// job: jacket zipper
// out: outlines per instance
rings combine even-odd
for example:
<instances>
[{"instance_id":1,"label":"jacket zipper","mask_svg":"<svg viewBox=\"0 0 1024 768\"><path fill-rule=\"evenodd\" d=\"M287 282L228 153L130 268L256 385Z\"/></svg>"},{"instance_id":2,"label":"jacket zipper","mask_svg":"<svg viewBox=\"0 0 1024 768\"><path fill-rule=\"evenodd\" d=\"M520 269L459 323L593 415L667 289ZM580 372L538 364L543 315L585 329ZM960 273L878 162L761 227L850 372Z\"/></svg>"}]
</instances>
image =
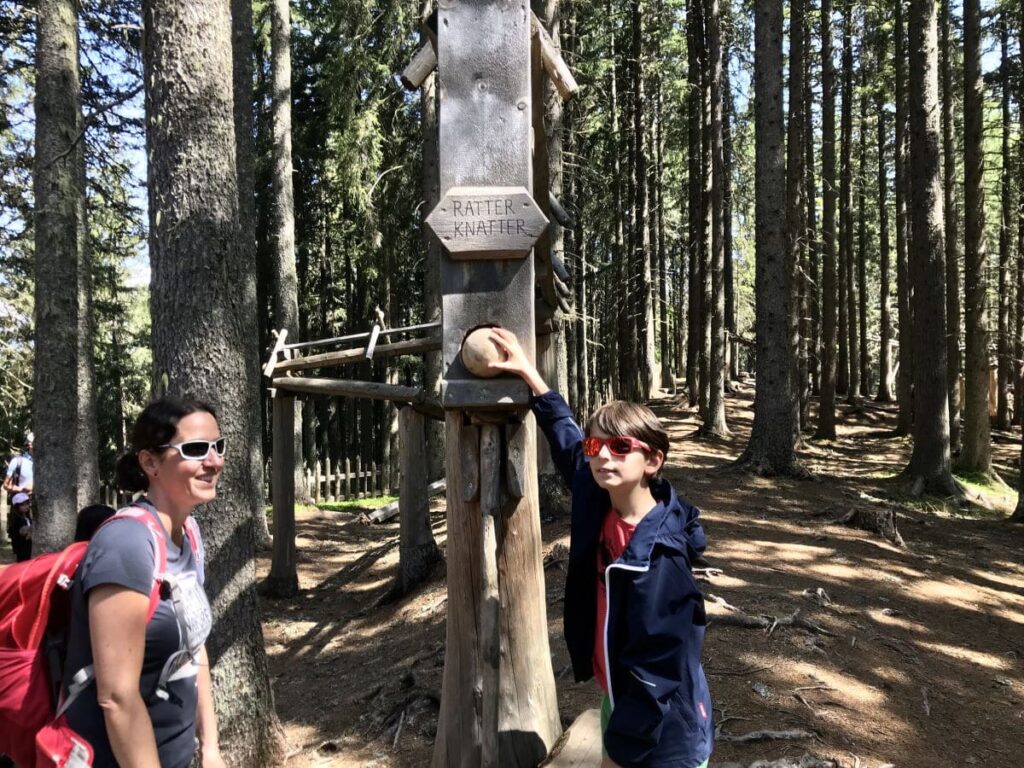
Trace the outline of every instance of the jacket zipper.
<instances>
[{"instance_id":1,"label":"jacket zipper","mask_svg":"<svg viewBox=\"0 0 1024 768\"><path fill-rule=\"evenodd\" d=\"M610 704L614 710L614 695L612 689L611 666L608 650L608 633L610 618L610 608L611 604L610 595L610 574L613 568L640 573L650 570L650 563L646 566L631 566L620 563L612 563L606 567L604 575L606 592L606 611L603 638L606 682Z\"/></svg>"}]
</instances>

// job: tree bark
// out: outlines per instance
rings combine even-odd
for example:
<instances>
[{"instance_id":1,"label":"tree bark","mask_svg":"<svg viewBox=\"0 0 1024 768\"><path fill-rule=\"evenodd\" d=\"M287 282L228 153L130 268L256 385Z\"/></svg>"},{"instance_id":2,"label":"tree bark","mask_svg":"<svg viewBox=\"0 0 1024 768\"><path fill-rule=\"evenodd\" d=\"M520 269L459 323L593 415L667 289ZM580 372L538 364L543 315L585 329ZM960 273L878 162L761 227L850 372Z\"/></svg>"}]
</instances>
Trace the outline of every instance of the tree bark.
<instances>
[{"instance_id":1,"label":"tree bark","mask_svg":"<svg viewBox=\"0 0 1024 768\"><path fill-rule=\"evenodd\" d=\"M688 157L687 166L688 218L688 311L687 318L688 334L686 376L690 407L698 406L700 382L699 363L701 343L701 295L699 275L699 267L703 243L701 207L702 176L701 149L702 104L700 51L703 34L703 23L701 19L701 0L688 0L686 27L687 35L687 65L688 69L687 114Z\"/></svg>"},{"instance_id":2,"label":"tree bark","mask_svg":"<svg viewBox=\"0 0 1024 768\"><path fill-rule=\"evenodd\" d=\"M729 381L737 381L739 377L738 344L735 340L737 335L736 308L736 292L733 255L733 229L732 225L733 207L732 173L734 152L732 134L732 123L735 113L729 72L730 48L727 42L724 49L723 86L724 105L723 114L723 235L725 259L724 268L726 325L729 341Z\"/></svg>"},{"instance_id":3,"label":"tree bark","mask_svg":"<svg viewBox=\"0 0 1024 768\"><path fill-rule=\"evenodd\" d=\"M987 247L985 234L984 143L983 127L984 95L981 67L981 19L980 0L964 0L964 124L965 266L964 270L965 348L965 383L963 443L958 465L961 470L988 474L991 468L989 401L989 329L986 274L987 264Z\"/></svg>"},{"instance_id":4,"label":"tree bark","mask_svg":"<svg viewBox=\"0 0 1024 768\"><path fill-rule=\"evenodd\" d=\"M922 362L914 371L914 448L906 473L914 493L932 493L946 496L959 494L951 473L946 385L946 351L944 345L934 345L934 338L945 338L944 255L939 143L937 34L935 0L911 0L909 18L909 85L910 163L915 181L910 186L910 208L912 212L911 267L914 324L913 335L915 360Z\"/></svg>"},{"instance_id":5,"label":"tree bark","mask_svg":"<svg viewBox=\"0 0 1024 768\"><path fill-rule=\"evenodd\" d=\"M840 221L839 254L840 287L839 291L840 339L838 390L847 394L847 402L854 403L858 398L859 388L857 303L854 276L854 269L852 185L853 105L854 96L853 77L853 47L852 43L853 25L852 0L844 0L842 8L842 88L840 162Z\"/></svg>"},{"instance_id":6,"label":"tree bark","mask_svg":"<svg viewBox=\"0 0 1024 768\"><path fill-rule=\"evenodd\" d=\"M207 549L207 589L213 604L215 630L208 641L223 754L232 766L273 765L282 758L254 587L254 514L264 506L260 438L254 265L242 259L232 106L231 30L228 4L203 0L148 2L144 2L147 145L149 159L151 292L153 361L157 392L200 397L216 407L221 431L234 451L223 472L218 499L198 511Z\"/></svg>"},{"instance_id":7,"label":"tree bark","mask_svg":"<svg viewBox=\"0 0 1024 768\"><path fill-rule=\"evenodd\" d=\"M782 64L783 10L782 1L757 3L755 10L755 146L756 254L755 260L756 378L753 427L747 448L737 463L763 475L799 473L795 452L798 423L797 402L793 392L794 348L791 336L792 263L786 252L785 213L786 165L784 155L783 87Z\"/></svg>"},{"instance_id":8,"label":"tree bark","mask_svg":"<svg viewBox=\"0 0 1024 768\"><path fill-rule=\"evenodd\" d=\"M96 500L99 489L93 362L92 274L86 222L84 138L79 67L78 3L68 0L40 0L37 7L34 188L35 202L34 396L33 405L35 481L34 494L39 516L33 539L35 554L59 549L73 541L77 509Z\"/></svg>"},{"instance_id":9,"label":"tree bark","mask_svg":"<svg viewBox=\"0 0 1024 768\"><path fill-rule=\"evenodd\" d=\"M835 213L836 205L834 68L832 48L832 0L821 0L822 111L822 175L823 197L821 240L822 255L821 304L822 327L819 420L815 438L829 440L836 440L835 411L835 400L837 384L836 355L837 338Z\"/></svg>"},{"instance_id":10,"label":"tree bark","mask_svg":"<svg viewBox=\"0 0 1024 768\"><path fill-rule=\"evenodd\" d=\"M723 111L722 78L723 60L719 0L707 0L706 15L710 65L709 72L710 82L712 183L711 188L711 252L708 261L712 287L710 310L711 328L708 413L703 426L704 435L725 436L729 434L725 413L725 378L727 374L724 290L724 227L723 194L724 159L722 119Z\"/></svg>"},{"instance_id":11,"label":"tree bark","mask_svg":"<svg viewBox=\"0 0 1024 768\"><path fill-rule=\"evenodd\" d=\"M910 229L907 208L907 175L908 163L907 122L908 104L906 82L907 45L904 21L905 0L896 0L894 61L895 83L895 174L897 281L897 314L899 335L897 387L898 417L896 433L900 435L911 435L914 418L913 391L914 371L914 347L912 329L912 288L909 263Z\"/></svg>"},{"instance_id":12,"label":"tree bark","mask_svg":"<svg viewBox=\"0 0 1024 768\"><path fill-rule=\"evenodd\" d=\"M947 384L949 403L950 437L951 453L959 453L961 441L960 355L960 286L959 269L960 253L958 244L960 231L956 189L956 148L954 111L955 103L953 87L953 48L951 35L950 0L942 0L940 11L941 36L940 49L942 88L942 121L944 172L943 182L944 200L947 339L947 355L948 359Z\"/></svg>"},{"instance_id":13,"label":"tree bark","mask_svg":"<svg viewBox=\"0 0 1024 768\"><path fill-rule=\"evenodd\" d=\"M789 337L795 351L795 367L793 371L793 396L797 398L799 415L797 439L799 440L799 428L803 426L804 405L808 397L807 334L805 318L807 284L804 267L806 256L800 258L806 247L805 211L803 195L805 153L803 144L805 137L804 67L805 47L805 0L792 0L790 8L788 124L787 135L785 226L785 270L795 290L792 297Z\"/></svg>"},{"instance_id":14,"label":"tree bark","mask_svg":"<svg viewBox=\"0 0 1024 768\"><path fill-rule=\"evenodd\" d=\"M810 318L810 335L808 341L809 372L811 381L811 392L818 396L821 392L821 345L822 322L821 296L822 292L821 277L821 246L817 231L817 192L815 158L815 133L814 122L811 118L810 107L813 103L812 79L811 24L810 15L805 9L805 31L804 58L805 64L804 87L804 98L806 117L804 121L805 170L806 233L808 257L810 265L810 283L808 293L808 310ZM809 420L809 403L808 412L805 421Z\"/></svg>"},{"instance_id":15,"label":"tree bark","mask_svg":"<svg viewBox=\"0 0 1024 768\"><path fill-rule=\"evenodd\" d=\"M879 383L876 401L888 403L893 401L892 342L893 338L890 311L891 263L888 200L888 168L886 151L888 143L885 104L887 96L884 88L875 86L875 101L878 163L877 182L879 221L879 262L880 266L879 289L880 337L879 360ZM884 69L888 51L887 36L882 30L880 22L876 30L876 59L880 76Z\"/></svg>"},{"instance_id":16,"label":"tree bark","mask_svg":"<svg viewBox=\"0 0 1024 768\"><path fill-rule=\"evenodd\" d=\"M1001 138L1001 215L999 235L998 308L998 336L997 340L998 368L997 405L994 427L1003 431L1010 428L1010 392L1013 373L1010 338L1010 310L1012 302L1012 285L1009 274L1011 250L1013 195L1010 177L1011 156L1010 151L1010 136L1012 129L1010 102L1011 98L1009 43L1009 20L1005 9L1001 15L999 27L1001 58L1000 74L1002 123Z\"/></svg>"},{"instance_id":17,"label":"tree bark","mask_svg":"<svg viewBox=\"0 0 1024 768\"><path fill-rule=\"evenodd\" d=\"M858 123L859 147L857 194L858 237L857 242L856 277L858 302L857 309L859 352L859 396L865 398L869 396L870 358L867 334L868 299L867 266L868 255L867 220L867 198L868 176L867 147L868 123L868 84L867 80L868 54L862 34L862 47L860 57L860 113Z\"/></svg>"}]
</instances>

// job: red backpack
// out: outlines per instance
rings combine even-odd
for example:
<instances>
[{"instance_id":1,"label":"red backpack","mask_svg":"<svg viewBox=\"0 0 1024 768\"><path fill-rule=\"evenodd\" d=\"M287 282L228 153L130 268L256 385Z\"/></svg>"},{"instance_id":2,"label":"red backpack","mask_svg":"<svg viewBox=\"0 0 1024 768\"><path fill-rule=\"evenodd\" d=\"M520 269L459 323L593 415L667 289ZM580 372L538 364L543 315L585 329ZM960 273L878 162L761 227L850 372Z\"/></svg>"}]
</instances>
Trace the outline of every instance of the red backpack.
<instances>
[{"instance_id":1,"label":"red backpack","mask_svg":"<svg viewBox=\"0 0 1024 768\"><path fill-rule=\"evenodd\" d=\"M53 649L63 647L50 641L54 638L66 638L70 622L70 588L77 569L86 552L88 542L76 542L62 551L38 556L28 561L0 568L0 752L11 757L19 768L86 768L92 765L93 749L66 724L63 711L93 680L91 667L79 672L66 697L61 697L59 689L63 675L63 656ZM162 584L166 581L167 555L164 530L154 516L143 507L127 507L106 521L132 519L147 525L157 553L147 621L151 619L159 603ZM185 528L194 553L199 557L194 519L188 518Z\"/></svg>"}]
</instances>

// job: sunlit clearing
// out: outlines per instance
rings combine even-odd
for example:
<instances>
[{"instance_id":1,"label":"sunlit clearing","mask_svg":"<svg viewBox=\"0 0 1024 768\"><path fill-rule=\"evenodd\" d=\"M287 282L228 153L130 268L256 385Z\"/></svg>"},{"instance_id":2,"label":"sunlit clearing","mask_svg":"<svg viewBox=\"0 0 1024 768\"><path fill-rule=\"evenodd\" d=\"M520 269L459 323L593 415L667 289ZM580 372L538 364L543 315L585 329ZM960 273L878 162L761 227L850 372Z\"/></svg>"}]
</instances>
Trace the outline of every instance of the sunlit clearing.
<instances>
[{"instance_id":1,"label":"sunlit clearing","mask_svg":"<svg viewBox=\"0 0 1024 768\"><path fill-rule=\"evenodd\" d=\"M810 663L800 663L795 665L796 669L807 676L811 681L815 680L832 688L842 694L841 698L845 703L878 706L884 704L887 698L883 691L861 682L847 675Z\"/></svg>"},{"instance_id":2,"label":"sunlit clearing","mask_svg":"<svg viewBox=\"0 0 1024 768\"><path fill-rule=\"evenodd\" d=\"M716 555L721 559L735 559L762 562L769 553L774 563L782 562L806 563L833 556L835 552L833 548L829 548L789 543L781 543L759 540L743 542L737 542L716 547Z\"/></svg>"}]
</instances>

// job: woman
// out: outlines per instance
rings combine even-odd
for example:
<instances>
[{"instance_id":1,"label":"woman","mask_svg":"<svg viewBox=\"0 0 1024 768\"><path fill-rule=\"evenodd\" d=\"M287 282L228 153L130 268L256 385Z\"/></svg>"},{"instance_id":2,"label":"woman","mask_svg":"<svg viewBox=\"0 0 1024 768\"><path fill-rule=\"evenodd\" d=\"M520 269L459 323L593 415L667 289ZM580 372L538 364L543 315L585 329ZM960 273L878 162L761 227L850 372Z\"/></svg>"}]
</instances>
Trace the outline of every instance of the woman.
<instances>
[{"instance_id":1,"label":"woman","mask_svg":"<svg viewBox=\"0 0 1024 768\"><path fill-rule=\"evenodd\" d=\"M137 513L155 517L160 527L141 525L135 520L117 518L102 526L92 539L74 580L71 596L72 614L64 683L66 696L80 690L66 710L68 725L93 746L96 768L184 768L190 764L198 743L203 768L222 768L205 642L211 626L211 610L204 591L203 547L191 515L197 505L212 501L223 465L225 444L213 409L205 403L164 398L146 407L133 427L132 450L118 461L118 484L123 491L144 493L134 504ZM165 535L167 563L165 583L149 619L158 547L153 536ZM87 678L90 665L94 672L94 682Z\"/></svg>"}]
</instances>

